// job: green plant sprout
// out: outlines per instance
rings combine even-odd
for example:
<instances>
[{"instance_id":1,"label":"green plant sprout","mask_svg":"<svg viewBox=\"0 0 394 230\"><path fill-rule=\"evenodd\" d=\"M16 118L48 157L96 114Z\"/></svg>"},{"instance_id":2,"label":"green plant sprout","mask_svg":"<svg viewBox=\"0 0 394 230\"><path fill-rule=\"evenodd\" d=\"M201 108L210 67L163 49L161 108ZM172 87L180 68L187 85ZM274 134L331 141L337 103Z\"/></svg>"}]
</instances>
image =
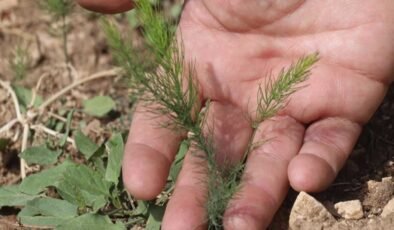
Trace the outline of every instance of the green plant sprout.
<instances>
[{"instance_id":1,"label":"green plant sprout","mask_svg":"<svg viewBox=\"0 0 394 230\"><path fill-rule=\"evenodd\" d=\"M63 50L65 61L65 62L69 77L71 80L71 70L68 66L70 62L69 52L68 47L68 33L67 16L72 12L74 5L73 1L69 0L46 0L42 2L39 4L43 7L42 8L49 12L52 15L53 19L58 21L61 20L62 25L61 29L63 45Z\"/></svg>"},{"instance_id":2,"label":"green plant sprout","mask_svg":"<svg viewBox=\"0 0 394 230\"><path fill-rule=\"evenodd\" d=\"M80 122L76 128L74 113L83 112L95 117L107 116L116 104L107 96L100 96L83 101L83 111L73 109L69 112L66 106L52 111L52 105L66 94L77 87L88 82L111 77L121 76L123 71L119 68L114 68L80 78L61 89L46 97L39 96L45 79L50 74L46 71L39 77L35 86L28 88L18 85L19 82L0 79L0 88L5 89L7 102L12 106L14 116L0 125L0 151L8 151L10 144L18 141L22 143L11 148L18 148L20 163L20 176L15 178L9 185L0 185L0 208L7 207L13 207L17 210L21 209L16 217L19 226L23 228L46 229L106 229L123 230L135 225L141 226L146 223L147 229L159 229L159 221L156 216L162 216L163 206L145 202L135 202L125 190L121 182L121 161L124 150L124 141L123 134L111 129L112 134L109 139L96 143L79 130L83 127ZM28 61L29 52L21 47L17 47L9 63L14 79L21 79L29 76ZM76 162L70 159L69 147L73 148L85 160Z\"/></svg>"},{"instance_id":3,"label":"green plant sprout","mask_svg":"<svg viewBox=\"0 0 394 230\"><path fill-rule=\"evenodd\" d=\"M29 66L30 58L30 56L27 50L21 45L17 45L12 55L9 60L9 65L11 70L14 75L14 80L21 80L25 78L27 74Z\"/></svg>"},{"instance_id":4,"label":"green plant sprout","mask_svg":"<svg viewBox=\"0 0 394 230\"><path fill-rule=\"evenodd\" d=\"M277 114L279 110L285 106L289 96L300 88L300 83L305 82L310 74L311 67L318 61L318 54L317 53L300 58L297 63L292 65L286 69L282 69L278 77L275 81L270 76L268 82L264 86L260 83L257 98L257 108L255 112L255 118L251 119L252 135L247 148L243 155L243 160L234 165L225 164L221 167L215 160L214 151L207 155L209 160L208 163L208 199L206 207L209 222L208 229L221 229L224 212L228 206L229 202L239 190L241 186L241 177L243 174L247 157L252 150L264 143L265 139L257 143L253 143L257 130L258 125L266 120L271 118Z\"/></svg>"},{"instance_id":5,"label":"green plant sprout","mask_svg":"<svg viewBox=\"0 0 394 230\"><path fill-rule=\"evenodd\" d=\"M189 133L187 142L191 148L200 150L204 155L194 155L202 158L207 164L207 178L208 195L206 205L208 229L221 229L224 212L228 206L229 202L241 188L241 177L244 171L245 162L248 155L256 146L251 141L248 148L244 154L244 160L236 164L219 164L216 159L216 153L212 136L212 129L204 130L206 114L199 112L201 105L198 99L199 93L195 69L192 62L185 60L182 42L176 36L176 32L170 29L171 27L164 17L153 8L149 0L137 0L136 5L136 13L143 27L143 34L151 55L147 57L139 56L131 44L123 40L121 34L112 23L107 20L103 20L103 27L114 57L120 66L124 68L130 80L130 87L140 95L139 100L145 104L153 114L166 116L170 118L169 123L159 125ZM251 119L251 126L253 130L252 137L256 134L258 124L272 117L285 106L289 96L300 88L300 84L304 82L310 74L311 67L318 61L318 54L313 54L301 58L287 69L283 69L275 81L271 77L266 85L260 84L257 96L257 105L255 118ZM209 101L205 106L208 114L209 110ZM154 63L148 65L143 63Z\"/></svg>"},{"instance_id":6,"label":"green plant sprout","mask_svg":"<svg viewBox=\"0 0 394 230\"><path fill-rule=\"evenodd\" d=\"M116 224L112 223L110 218L120 219L142 215L127 205L132 202L122 187L119 182L124 141L121 133L113 133L110 139L99 146L79 131L71 137L70 133L74 110L70 111L66 118L52 112L47 108L55 101L76 87L87 82L102 78L118 76L120 72L119 68L100 72L74 82L47 98L41 97L38 93L45 77L49 74L42 75L35 86L31 89L22 87L0 79L0 87L5 89L12 102L15 112L15 117L0 127L0 147L2 151L11 141L15 142L21 138L20 157L20 175L21 183L10 185L0 185L0 208L5 206L21 208L17 216L18 221L25 227L29 228L60 229L111 229L122 230L126 229L125 224L118 222ZM108 112L114 105L104 97L96 98L88 101L84 106L84 111L95 116L99 117ZM66 143L76 149L86 160L86 165L76 163L68 159L62 161L58 158L65 150ZM24 68L23 61L17 60L10 63L10 67L15 76L26 77L28 73L20 71ZM45 120L54 121L56 116L56 123L61 125L59 130L53 125L48 124ZM38 133L43 133L52 138L40 140ZM52 192L48 193L48 186L56 190L56 196ZM37 171L31 165L42 167L40 172L31 173ZM29 146L39 139L40 145ZM139 223L142 219L135 218L132 223ZM66 133L61 133L64 127Z\"/></svg>"},{"instance_id":7,"label":"green plant sprout","mask_svg":"<svg viewBox=\"0 0 394 230\"><path fill-rule=\"evenodd\" d=\"M0 79L0 86L6 90L11 97L15 111L15 117L9 121L4 125L0 127L0 138L10 136L9 131L18 124L22 126L22 135L15 135L15 141L21 136L22 141L21 146L21 156L29 149L28 144L30 138L34 137L34 132L42 132L48 135L62 140L63 145L67 142L75 147L75 141L69 137L68 131L64 135L55 130L48 128L42 118L46 115L60 117L62 117L47 111L48 106L76 87L90 81L96 80L102 78L117 76L120 72L119 68L100 72L74 82L48 98L44 100L38 93L40 89L44 79L48 74L41 75L37 82L36 86L30 89L14 84L15 82L4 81ZM10 58L9 67L14 76L15 80L20 80L25 78L28 74L29 52L18 45L13 54ZM110 99L106 97L99 97L99 102L91 101L85 105L85 112L90 113L95 116L102 116L109 112L114 106L114 102ZM20 158L20 169L21 179L24 179L27 175L28 166L23 157ZM41 150L37 152L45 152L46 150ZM96 105L100 102L100 106Z\"/></svg>"}]
</instances>

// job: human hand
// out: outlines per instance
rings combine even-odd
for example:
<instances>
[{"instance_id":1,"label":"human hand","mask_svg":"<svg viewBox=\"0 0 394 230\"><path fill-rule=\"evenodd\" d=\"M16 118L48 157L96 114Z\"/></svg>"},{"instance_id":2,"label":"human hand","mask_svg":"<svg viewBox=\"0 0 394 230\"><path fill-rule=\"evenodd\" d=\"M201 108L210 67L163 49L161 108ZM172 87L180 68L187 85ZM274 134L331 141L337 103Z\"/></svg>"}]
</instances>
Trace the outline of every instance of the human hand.
<instances>
[{"instance_id":1,"label":"human hand","mask_svg":"<svg viewBox=\"0 0 394 230\"><path fill-rule=\"evenodd\" d=\"M287 193L289 182L294 189L311 192L323 190L333 181L352 149L360 133L362 125L367 122L383 98L388 86L393 81L394 43L394 18L391 13L394 9L394 2L390 0L376 2L355 0L330 2L293 0L289 1L252 1L188 0L179 25L187 59L195 60L198 76L203 98L212 100L210 122L215 124L214 142L220 153L238 159L246 147L251 135L251 128L244 114L252 116L259 83L264 83L265 77L271 73L274 77L281 68L288 66L303 55L319 51L321 58L308 82L306 87L294 94L285 109L272 119L260 125L256 140L274 138L250 154L246 165L245 176L242 189L236 199L231 202L224 219L225 229L262 229L267 226ZM141 108L134 116L123 164L123 175L126 187L138 199L152 199L160 192L165 184L170 166L182 137L168 130L156 128L157 120L146 119L146 115ZM186 158L173 195L167 207L162 229L195 229L205 222L203 203L206 196L201 181L200 167L189 154ZM110 3L103 2L101 11L105 11L107 5L129 0L117 0ZM125 9L114 7L111 12Z\"/></svg>"}]
</instances>

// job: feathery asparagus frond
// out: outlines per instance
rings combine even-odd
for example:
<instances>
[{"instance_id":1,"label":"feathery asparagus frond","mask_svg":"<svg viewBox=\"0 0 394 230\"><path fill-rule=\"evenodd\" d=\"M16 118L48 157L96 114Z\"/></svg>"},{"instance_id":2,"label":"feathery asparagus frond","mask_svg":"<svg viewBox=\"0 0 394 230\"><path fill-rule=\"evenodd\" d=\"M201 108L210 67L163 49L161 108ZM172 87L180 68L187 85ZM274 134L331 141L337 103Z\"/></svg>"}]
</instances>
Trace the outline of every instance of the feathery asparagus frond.
<instances>
[{"instance_id":1,"label":"feathery asparagus frond","mask_svg":"<svg viewBox=\"0 0 394 230\"><path fill-rule=\"evenodd\" d=\"M71 13L73 9L74 5L74 4L72 1L68 0L46 0L41 3L41 6L54 16L56 18L60 18L65 16Z\"/></svg>"},{"instance_id":2,"label":"feathery asparagus frond","mask_svg":"<svg viewBox=\"0 0 394 230\"><path fill-rule=\"evenodd\" d=\"M21 80L25 78L26 77L29 65L30 57L28 51L20 45L18 45L14 51L12 55L9 60L9 65L14 75L15 80Z\"/></svg>"},{"instance_id":3,"label":"feathery asparagus frond","mask_svg":"<svg viewBox=\"0 0 394 230\"><path fill-rule=\"evenodd\" d=\"M108 21L103 22L104 30L107 36L108 43L116 60L125 70L130 80L130 87L139 92L140 100L148 105L155 105L150 107L152 113L169 117L171 124L160 124L190 132L189 140L192 148L199 150L203 155L196 154L195 157L201 157L206 165L208 178L205 182L208 190L206 208L208 225L208 229L222 229L223 214L228 206L230 200L234 198L241 187L241 179L245 166L245 160L254 147L251 143L244 154L244 160L236 164L225 164L217 162L217 159L212 130L207 130L206 119L206 113L199 113L199 94L194 66L185 60L184 52L181 41L177 39L175 32L162 15L156 12L149 0L137 0L136 5L137 14L143 26L143 34L152 56L146 57L141 57L131 44L126 43L114 25ZM300 88L300 84L306 80L310 73L310 68L318 61L318 54L313 54L300 59L297 63L293 65L286 70L282 70L276 80L270 79L265 86L260 85L257 98L256 118L252 120L253 136L257 132L257 124L275 115L284 105L289 96ZM206 109L209 110L209 100L206 104Z\"/></svg>"},{"instance_id":4,"label":"feathery asparagus frond","mask_svg":"<svg viewBox=\"0 0 394 230\"><path fill-rule=\"evenodd\" d=\"M296 64L291 65L288 69L284 69L279 73L279 77L275 81L270 77L264 87L260 83L257 98L257 104L256 117L253 123L254 126L273 116L284 106L286 101L289 97L289 96L301 88L300 83L305 82L310 74L311 67L319 60L318 52L304 57L300 58Z\"/></svg>"},{"instance_id":5,"label":"feathery asparagus frond","mask_svg":"<svg viewBox=\"0 0 394 230\"><path fill-rule=\"evenodd\" d=\"M74 7L74 2L71 0L47 0L40 2L41 7L47 11L52 15L55 20L61 20L62 26L61 28L63 44L63 51L65 64L67 69L68 75L71 81L72 77L71 70L68 65L69 65L71 61L70 59L68 47L68 27L66 19L67 17L72 11Z\"/></svg>"},{"instance_id":6,"label":"feathery asparagus frond","mask_svg":"<svg viewBox=\"0 0 394 230\"><path fill-rule=\"evenodd\" d=\"M144 26L144 30L143 32L146 40L149 46L158 59L161 61L171 60L168 55L172 55L171 50L176 47L171 47L175 40L174 41L175 32L169 28L172 28L168 23L163 15L156 12L150 1L141 0L136 2L137 14L141 22Z\"/></svg>"},{"instance_id":7,"label":"feathery asparagus frond","mask_svg":"<svg viewBox=\"0 0 394 230\"><path fill-rule=\"evenodd\" d=\"M297 63L292 65L286 70L283 69L275 81L271 78L265 86L260 85L258 91L256 117L252 122L253 131L249 146L245 152L243 160L239 163L235 165L225 165L225 167L216 165L215 161L208 161L209 165L208 172L208 199L206 207L209 223L209 229L222 229L223 214L228 207L229 201L234 198L241 187L241 176L243 175L246 159L251 151L256 147L253 143L255 134L260 123L274 116L285 104L290 95L300 89L300 84L306 81L310 73L310 69L318 60L318 54L316 53L299 59Z\"/></svg>"},{"instance_id":8,"label":"feathery asparagus frond","mask_svg":"<svg viewBox=\"0 0 394 230\"><path fill-rule=\"evenodd\" d=\"M124 67L130 80L131 88L137 90L141 95L140 100L151 105L156 105L152 109L153 113L167 116L172 119L170 124L161 124L175 128L180 128L187 130L194 126L198 111L198 88L195 79L195 72L192 64L185 62L182 49L178 45L179 43L176 38L175 32L169 30L170 26L166 22L163 17L156 13L148 0L140 0L136 2L139 17L144 23L143 33L154 59L153 61L148 59L141 59L133 48L132 44L129 45L125 43L117 29L109 21L104 21L103 25L109 45L115 58L120 65ZM142 64L148 62L154 62L153 69L150 65Z\"/></svg>"}]
</instances>

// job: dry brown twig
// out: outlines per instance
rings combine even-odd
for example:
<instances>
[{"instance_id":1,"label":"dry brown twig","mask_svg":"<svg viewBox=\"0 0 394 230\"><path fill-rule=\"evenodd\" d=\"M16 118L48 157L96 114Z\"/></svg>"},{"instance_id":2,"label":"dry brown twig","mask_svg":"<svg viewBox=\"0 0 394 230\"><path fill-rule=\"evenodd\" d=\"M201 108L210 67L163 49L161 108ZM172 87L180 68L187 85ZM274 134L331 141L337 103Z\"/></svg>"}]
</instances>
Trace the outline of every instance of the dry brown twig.
<instances>
[{"instance_id":1,"label":"dry brown twig","mask_svg":"<svg viewBox=\"0 0 394 230\"><path fill-rule=\"evenodd\" d=\"M7 123L7 124L0 128L0 134L3 133L4 133L10 129L16 124L20 121L16 118L14 119L13 119Z\"/></svg>"},{"instance_id":2,"label":"dry brown twig","mask_svg":"<svg viewBox=\"0 0 394 230\"><path fill-rule=\"evenodd\" d=\"M42 103L38 109L39 113L42 113L45 109L46 107L71 90L78 86L90 81L106 77L113 77L118 75L122 72L120 68L115 68L110 70L99 72L90 76L77 81L71 84L52 96L43 103Z\"/></svg>"},{"instance_id":3,"label":"dry brown twig","mask_svg":"<svg viewBox=\"0 0 394 230\"><path fill-rule=\"evenodd\" d=\"M56 119L65 123L66 121L67 123L67 119L61 116L50 111L48 111L47 114L51 117Z\"/></svg>"},{"instance_id":4,"label":"dry brown twig","mask_svg":"<svg viewBox=\"0 0 394 230\"><path fill-rule=\"evenodd\" d=\"M54 137L61 138L63 134L48 128L41 124L37 124L39 125L32 125L30 128L37 131L41 131L49 135ZM75 148L76 148L75 140L67 136L66 141L69 143Z\"/></svg>"},{"instance_id":5,"label":"dry brown twig","mask_svg":"<svg viewBox=\"0 0 394 230\"><path fill-rule=\"evenodd\" d=\"M41 124L42 123L34 124L32 123L39 122L34 118L36 118L46 112L46 108L55 101L76 87L81 85L89 81L96 80L102 78L109 77L113 77L118 75L122 72L120 68L115 68L113 69L104 71L96 73L85 78L79 80L71 84L63 89L57 93L53 95L46 100L39 106L38 111L33 106L37 96L37 93L39 90L43 80L47 75L47 74L42 75L39 79L35 87L32 91L32 98L25 114L22 114L17 97L15 91L11 88L11 83L6 81L0 80L0 84L11 96L14 106L16 114L16 118L13 119L0 128L0 135L8 131L17 124L22 124L23 130L21 152L25 151L27 147L28 143L28 136L30 130L38 130L43 132L47 134L58 138L62 136L63 134L50 129ZM20 168L20 174L23 180L26 176L26 171L29 169L26 163L21 157ZM67 142L71 144L74 148L76 147L75 142L71 137L67 137ZM74 74L78 74L75 68L71 68ZM51 116L55 116L52 112Z\"/></svg>"},{"instance_id":6,"label":"dry brown twig","mask_svg":"<svg viewBox=\"0 0 394 230\"><path fill-rule=\"evenodd\" d=\"M0 84L3 88L7 90L10 95L11 95L13 102L16 113L17 119L20 120L22 119L22 115L20 111L20 108L18 100L15 92L12 88L10 82L8 82L0 80Z\"/></svg>"}]
</instances>

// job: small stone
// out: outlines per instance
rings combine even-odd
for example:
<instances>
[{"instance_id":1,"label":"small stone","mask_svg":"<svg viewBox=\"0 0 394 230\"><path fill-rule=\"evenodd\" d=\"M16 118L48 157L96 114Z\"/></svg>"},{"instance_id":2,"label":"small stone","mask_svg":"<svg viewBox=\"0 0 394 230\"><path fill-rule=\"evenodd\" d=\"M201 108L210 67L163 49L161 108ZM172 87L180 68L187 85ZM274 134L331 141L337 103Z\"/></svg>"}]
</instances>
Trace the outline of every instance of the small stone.
<instances>
[{"instance_id":1,"label":"small stone","mask_svg":"<svg viewBox=\"0 0 394 230\"><path fill-rule=\"evenodd\" d=\"M381 214L382 217L386 217L391 214L394 213L394 198L392 198L386 205L383 209L383 210Z\"/></svg>"},{"instance_id":2,"label":"small stone","mask_svg":"<svg viewBox=\"0 0 394 230\"><path fill-rule=\"evenodd\" d=\"M293 230L316 229L320 229L333 226L336 222L335 218L331 215L323 205L311 196L304 192L301 192L298 196L294 204L290 214L289 223L289 228Z\"/></svg>"},{"instance_id":3,"label":"small stone","mask_svg":"<svg viewBox=\"0 0 394 230\"><path fill-rule=\"evenodd\" d=\"M371 191L375 189L379 186L379 182L371 180L367 181L368 192L369 191Z\"/></svg>"},{"instance_id":4,"label":"small stone","mask_svg":"<svg viewBox=\"0 0 394 230\"><path fill-rule=\"evenodd\" d=\"M340 216L341 215L343 218L348 219L352 219L357 220L362 218L363 216L363 209L360 201L358 200L351 200L353 201L348 201L336 203L334 206Z\"/></svg>"},{"instance_id":5,"label":"small stone","mask_svg":"<svg viewBox=\"0 0 394 230\"><path fill-rule=\"evenodd\" d=\"M393 177L385 177L387 178L383 178L381 182L375 181L369 181L367 182L368 192L364 198L363 201L363 205L365 206L369 206L374 208L382 207L389 202L392 197L394 193L394 184L392 178Z\"/></svg>"}]
</instances>

